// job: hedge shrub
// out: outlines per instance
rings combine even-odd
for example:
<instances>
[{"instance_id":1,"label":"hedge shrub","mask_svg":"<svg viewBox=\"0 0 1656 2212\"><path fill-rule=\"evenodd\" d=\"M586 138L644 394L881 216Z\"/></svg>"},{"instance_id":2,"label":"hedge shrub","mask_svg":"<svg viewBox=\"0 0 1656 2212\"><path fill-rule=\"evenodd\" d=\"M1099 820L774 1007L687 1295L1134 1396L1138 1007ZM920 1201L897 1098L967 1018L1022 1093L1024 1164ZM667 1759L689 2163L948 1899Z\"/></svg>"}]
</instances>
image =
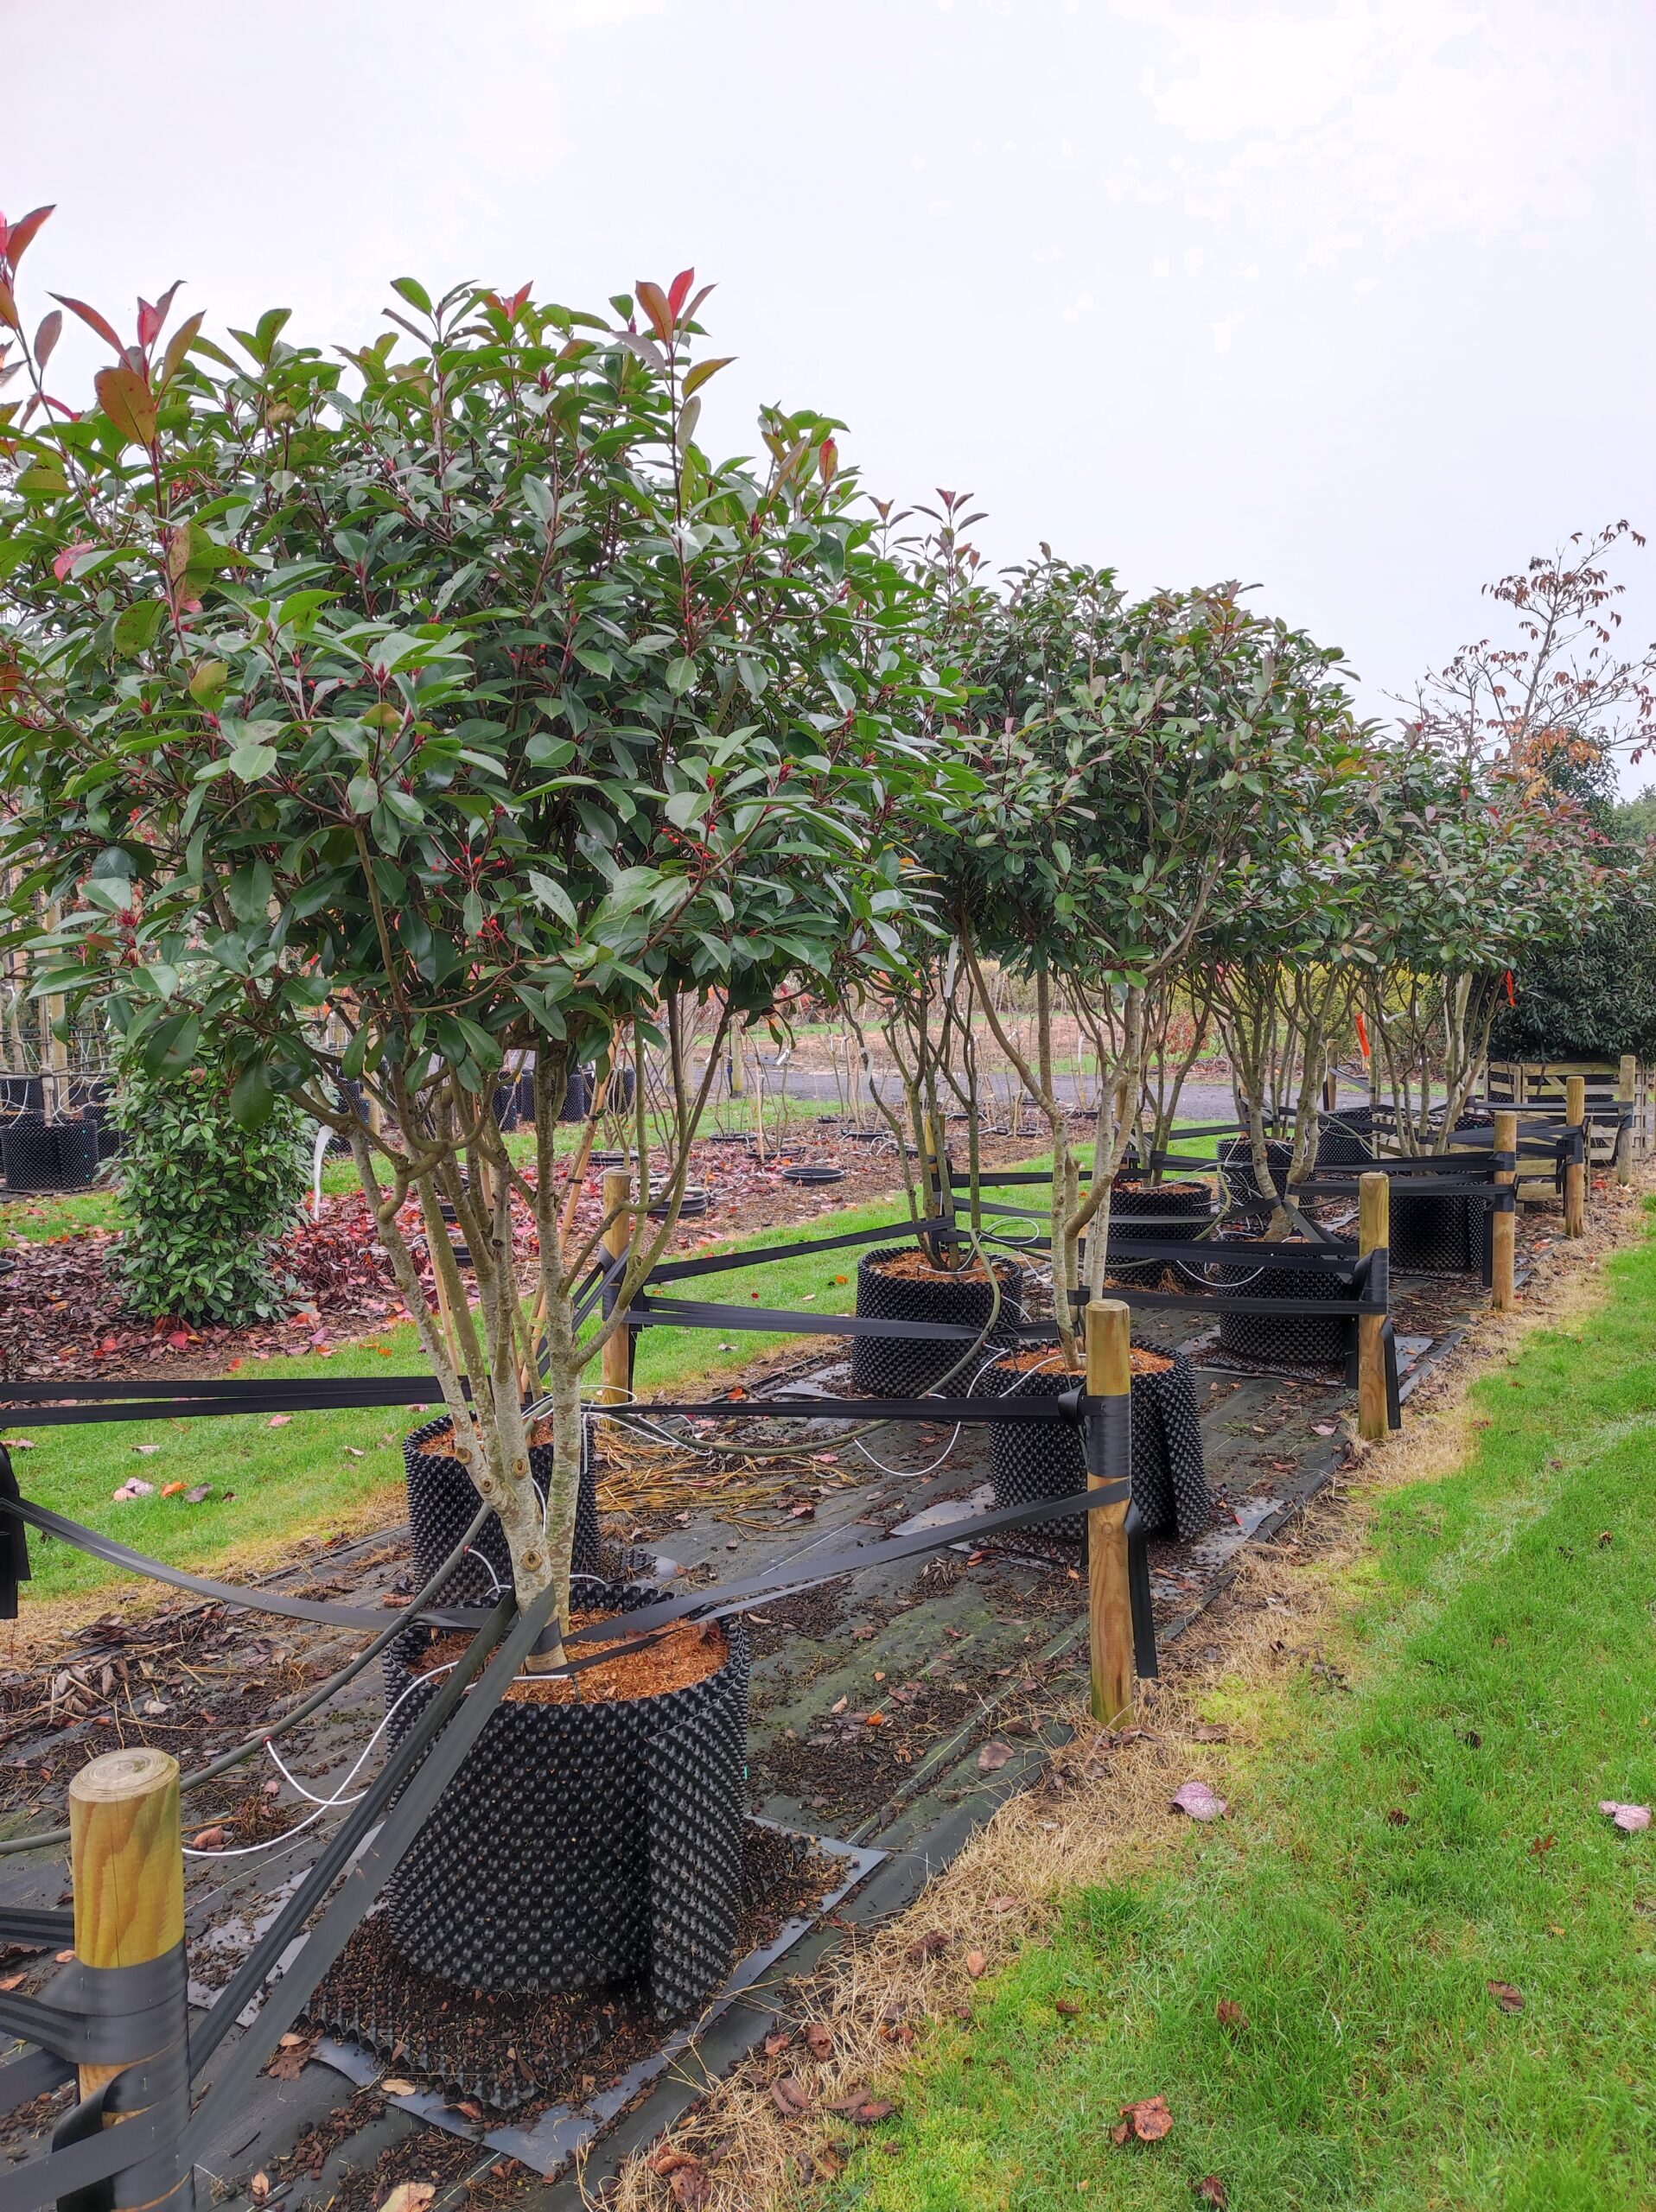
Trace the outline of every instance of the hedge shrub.
<instances>
[{"instance_id":1,"label":"hedge shrub","mask_svg":"<svg viewBox=\"0 0 1656 2212\"><path fill-rule=\"evenodd\" d=\"M296 1286L277 1268L273 1249L281 1235L299 1218L307 1180L303 1116L284 1102L257 1131L245 1130L232 1116L229 1082L206 1066L159 1075L146 1071L136 1052L119 1058L119 1119L125 1133L121 1163L128 1228L120 1249L124 1288L136 1311L233 1326L277 1315L291 1306Z\"/></svg>"}]
</instances>

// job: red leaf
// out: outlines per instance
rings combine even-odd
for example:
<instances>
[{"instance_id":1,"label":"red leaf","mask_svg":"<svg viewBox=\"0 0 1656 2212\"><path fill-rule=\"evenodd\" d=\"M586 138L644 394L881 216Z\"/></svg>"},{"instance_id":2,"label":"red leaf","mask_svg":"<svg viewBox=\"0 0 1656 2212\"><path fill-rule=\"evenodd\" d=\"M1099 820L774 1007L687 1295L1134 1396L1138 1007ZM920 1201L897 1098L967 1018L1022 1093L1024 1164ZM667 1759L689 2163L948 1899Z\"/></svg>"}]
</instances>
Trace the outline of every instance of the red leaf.
<instances>
[{"instance_id":1,"label":"red leaf","mask_svg":"<svg viewBox=\"0 0 1656 2212\"><path fill-rule=\"evenodd\" d=\"M637 298L647 315L661 343L671 343L674 318L666 296L659 286L646 280L640 280L634 285Z\"/></svg>"},{"instance_id":2,"label":"red leaf","mask_svg":"<svg viewBox=\"0 0 1656 2212\"><path fill-rule=\"evenodd\" d=\"M1163 2096L1157 2095L1120 2108L1126 2124L1125 2130L1112 2131L1118 2141L1124 2140L1127 2132L1142 2143L1160 2140L1170 2132L1175 2121Z\"/></svg>"},{"instance_id":3,"label":"red leaf","mask_svg":"<svg viewBox=\"0 0 1656 2212\"><path fill-rule=\"evenodd\" d=\"M694 281L694 269L685 269L675 277L668 291L668 304L675 320L682 310Z\"/></svg>"},{"instance_id":4,"label":"red leaf","mask_svg":"<svg viewBox=\"0 0 1656 2212\"><path fill-rule=\"evenodd\" d=\"M68 296L53 294L54 298L74 313L111 346L118 355L124 356L124 348L122 341L111 324L96 310L86 304Z\"/></svg>"},{"instance_id":5,"label":"red leaf","mask_svg":"<svg viewBox=\"0 0 1656 2212\"><path fill-rule=\"evenodd\" d=\"M1224 2212L1230 2203L1226 2185L1218 2176L1208 2175L1194 2184L1195 2195L1200 2202L1217 2209L1217 2212Z\"/></svg>"},{"instance_id":6,"label":"red leaf","mask_svg":"<svg viewBox=\"0 0 1656 2212\"><path fill-rule=\"evenodd\" d=\"M53 309L43 318L37 330L34 349L35 363L42 371L54 349L62 328L62 316L60 310Z\"/></svg>"},{"instance_id":7,"label":"red leaf","mask_svg":"<svg viewBox=\"0 0 1656 2212\"><path fill-rule=\"evenodd\" d=\"M52 204L36 209L10 226L1 250L14 270L28 246L54 210Z\"/></svg>"},{"instance_id":8,"label":"red leaf","mask_svg":"<svg viewBox=\"0 0 1656 2212\"><path fill-rule=\"evenodd\" d=\"M1525 2001L1521 1992L1510 1983L1492 1980L1487 1985L1490 1993L1501 2010L1510 2014L1524 2011Z\"/></svg>"},{"instance_id":9,"label":"red leaf","mask_svg":"<svg viewBox=\"0 0 1656 2212\"><path fill-rule=\"evenodd\" d=\"M139 297L138 305L137 332L140 346L147 351L159 334L162 321L161 309Z\"/></svg>"}]
</instances>

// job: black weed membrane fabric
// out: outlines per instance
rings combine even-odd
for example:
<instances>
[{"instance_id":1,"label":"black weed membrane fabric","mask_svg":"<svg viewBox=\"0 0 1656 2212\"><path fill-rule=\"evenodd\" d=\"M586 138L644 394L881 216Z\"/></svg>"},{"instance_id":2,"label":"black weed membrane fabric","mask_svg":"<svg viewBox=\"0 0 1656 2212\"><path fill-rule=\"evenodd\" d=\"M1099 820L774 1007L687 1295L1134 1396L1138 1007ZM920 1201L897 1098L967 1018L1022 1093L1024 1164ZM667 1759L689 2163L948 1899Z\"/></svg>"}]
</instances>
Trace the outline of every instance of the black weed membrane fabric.
<instances>
[{"instance_id":1,"label":"black weed membrane fabric","mask_svg":"<svg viewBox=\"0 0 1656 2212\"><path fill-rule=\"evenodd\" d=\"M1111 1227L1120 1222L1123 1234L1132 1234L1134 1223L1147 1223L1145 1232L1162 1240L1185 1242L1196 1240L1213 1217L1213 1195L1210 1185L1203 1181L1187 1180L1158 1184L1116 1184L1111 1193ZM1111 1271L1118 1281L1128 1283L1155 1283L1162 1277L1166 1263L1156 1261L1111 1261Z\"/></svg>"},{"instance_id":2,"label":"black weed membrane fabric","mask_svg":"<svg viewBox=\"0 0 1656 2212\"><path fill-rule=\"evenodd\" d=\"M1342 1363L1346 1359L1351 1325L1346 1316L1318 1314L1318 1305L1350 1302L1354 1294L1350 1280L1342 1274L1263 1266L1220 1264L1210 1269L1215 1288L1256 1299L1280 1300L1304 1310L1276 1314L1220 1311L1217 1338L1222 1350L1242 1357L1285 1364L1326 1367Z\"/></svg>"},{"instance_id":3,"label":"black weed membrane fabric","mask_svg":"<svg viewBox=\"0 0 1656 2212\"><path fill-rule=\"evenodd\" d=\"M988 1327L993 1310L992 1288L979 1268L969 1274L939 1270L898 1275L887 1272L889 1263L913 1256L915 1246L880 1247L863 1254L858 1263L856 1312L858 1318L952 1325L979 1332ZM965 1341L876 1336L855 1338L850 1374L854 1389L877 1396L908 1397L928 1392L959 1365L969 1347ZM994 1263L1001 1287L1001 1307L987 1345L1010 1340L1023 1315L1024 1270L1014 1262L997 1259ZM964 1391L970 1377L961 1373L954 1385Z\"/></svg>"},{"instance_id":4,"label":"black weed membrane fabric","mask_svg":"<svg viewBox=\"0 0 1656 2212\"><path fill-rule=\"evenodd\" d=\"M1171 1366L1162 1371L1134 1373L1131 1379L1131 1495L1147 1534L1190 1541L1206 1531L1211 1518L1211 1499L1207 1481L1193 1366L1182 1354L1170 1353ZM1008 1508L1066 1495L1087 1482L1084 1437L1078 1427L1054 1425L1037 1427L1008 1422L990 1424L990 1474L997 1505ZM1056 1367L1023 1370L997 1364L988 1371L978 1386L984 1395L1052 1397L1076 1389L1079 1379ZM1083 1540L1085 1516L1078 1514L1056 1516L1040 1525L1039 1535L1077 1545Z\"/></svg>"},{"instance_id":5,"label":"black weed membrane fabric","mask_svg":"<svg viewBox=\"0 0 1656 2212\"><path fill-rule=\"evenodd\" d=\"M730 1971L742 1901L749 1642L745 1626L734 1618L723 1624L729 1655L718 1672L687 1687L633 1700L501 1703L386 1885L392 1945L412 1967L463 1990L645 1995L659 2021L677 2020L704 2003ZM385 1677L393 1747L441 1687L443 1676L417 1677L411 1667L429 1633L415 1627L386 1657ZM597 1611L624 1613L651 1603L658 1593L644 1585L604 1586L589 1596Z\"/></svg>"},{"instance_id":6,"label":"black weed membrane fabric","mask_svg":"<svg viewBox=\"0 0 1656 2212\"><path fill-rule=\"evenodd\" d=\"M450 1453L427 1449L436 1439L450 1433L450 1417L446 1412L404 1437L404 1452L414 1567L417 1581L423 1586L457 1544L477 1512L481 1500L468 1472ZM498 1517L492 1513L447 1586L447 1602L455 1605L487 1605L511 1583L511 1560L505 1533ZM598 1572L600 1536L596 1474L589 1441L583 1450L572 1563L574 1572L589 1575ZM531 1473L544 1502L551 1477L552 1454L551 1445L531 1446Z\"/></svg>"}]
</instances>

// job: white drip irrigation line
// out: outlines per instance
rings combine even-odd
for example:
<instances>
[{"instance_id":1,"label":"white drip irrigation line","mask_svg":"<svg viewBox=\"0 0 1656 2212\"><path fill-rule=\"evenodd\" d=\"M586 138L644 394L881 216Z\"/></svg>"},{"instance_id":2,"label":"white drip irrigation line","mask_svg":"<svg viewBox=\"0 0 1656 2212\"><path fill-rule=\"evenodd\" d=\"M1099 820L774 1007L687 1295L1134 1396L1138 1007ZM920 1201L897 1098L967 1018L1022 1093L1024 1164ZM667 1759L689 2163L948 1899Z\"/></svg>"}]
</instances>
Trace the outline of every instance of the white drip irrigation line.
<instances>
[{"instance_id":1,"label":"white drip irrigation line","mask_svg":"<svg viewBox=\"0 0 1656 2212\"><path fill-rule=\"evenodd\" d=\"M301 1796L318 1808L283 1834L257 1844L232 1850L212 1851L185 1847L184 1857L213 1860L251 1855L279 1847L306 1829L328 1810L360 1802L366 1791L348 1799L344 1795L402 1703L416 1690L460 1662L452 1661L429 1671L408 1684L381 1719L335 1791L327 1798L319 1797L304 1788L290 1771L268 1738L264 1747L283 1777Z\"/></svg>"}]
</instances>

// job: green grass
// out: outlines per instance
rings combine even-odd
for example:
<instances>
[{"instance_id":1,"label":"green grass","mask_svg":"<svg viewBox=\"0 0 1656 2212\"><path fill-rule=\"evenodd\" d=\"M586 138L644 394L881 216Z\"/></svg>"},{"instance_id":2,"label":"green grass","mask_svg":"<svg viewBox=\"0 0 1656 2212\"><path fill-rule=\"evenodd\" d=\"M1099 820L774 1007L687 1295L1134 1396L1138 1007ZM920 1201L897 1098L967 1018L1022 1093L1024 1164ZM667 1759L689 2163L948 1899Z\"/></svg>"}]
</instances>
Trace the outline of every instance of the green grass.
<instances>
[{"instance_id":1,"label":"green grass","mask_svg":"<svg viewBox=\"0 0 1656 2212\"><path fill-rule=\"evenodd\" d=\"M1656 1243L1647 1241L1612 1262L1610 1305L1578 1325L1532 1338L1516 1362L1480 1384L1481 1448L1461 1471L1392 1494L1353 1589L1349 1693L1317 1688L1309 1670L1265 1714L1272 1745L1232 1778L1229 1820L1178 1835L1169 1872L1072 1898L1049 1948L1031 1948L979 1995L973 2029L946 2024L903 2084L893 2155L863 2155L822 2202L869 2212L1041 2212L1084 2206L1183 2212L1204 2177L1217 2176L1232 2212L1608 2211L1656 2204L1656 1830L1624 1837L1596 1809L1598 1800L1656 1801L1656 1681L1650 1562L1656 1548ZM1175 2118L1163 2142L1117 2148L1108 2136L1124 2104L1161 2094ZM1515 1985L1524 2010L1500 2010L1489 1983ZM1218 2005L1240 2005L1246 2025L1220 2025Z\"/></svg>"},{"instance_id":2,"label":"green grass","mask_svg":"<svg viewBox=\"0 0 1656 2212\"><path fill-rule=\"evenodd\" d=\"M298 1414L273 1429L268 1414L30 1428L22 1415L0 1415L4 1436L31 1440L12 1456L26 1495L168 1562L206 1570L235 1554L269 1552L399 1508L400 1437L418 1416L397 1408ZM841 1313L854 1306L857 1249L812 1259L802 1257L686 1284L685 1294L717 1301ZM636 1386L646 1394L724 1377L791 1338L783 1333L658 1328L640 1335ZM247 1360L238 1371L246 1380L423 1371L424 1363L412 1325L404 1322L330 1355ZM118 1572L61 1543L33 1538L33 1597L57 1598L100 1588L124 1579ZM869 1202L815 1225L825 1235L901 1217L901 1198ZM812 1233L809 1224L717 1242L711 1250L758 1249ZM214 1497L196 1505L157 1493L170 1482L214 1486ZM115 1504L111 1493L135 1474L156 1485L157 1496Z\"/></svg>"}]
</instances>

